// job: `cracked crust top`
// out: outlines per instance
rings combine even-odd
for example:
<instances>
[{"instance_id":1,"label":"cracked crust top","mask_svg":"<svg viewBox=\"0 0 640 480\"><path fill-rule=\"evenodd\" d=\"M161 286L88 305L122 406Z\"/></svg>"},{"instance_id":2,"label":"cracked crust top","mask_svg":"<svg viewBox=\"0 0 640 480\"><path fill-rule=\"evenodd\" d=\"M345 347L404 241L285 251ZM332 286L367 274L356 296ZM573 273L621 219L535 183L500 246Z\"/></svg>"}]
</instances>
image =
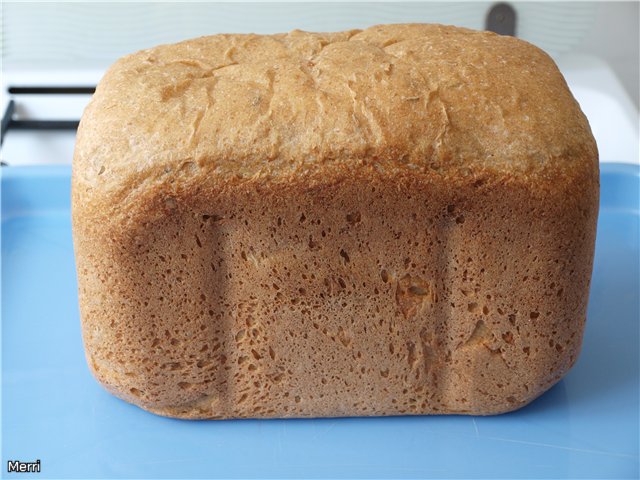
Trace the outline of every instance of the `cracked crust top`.
<instances>
[{"instance_id":1,"label":"cracked crust top","mask_svg":"<svg viewBox=\"0 0 640 480\"><path fill-rule=\"evenodd\" d=\"M597 161L597 151L587 122L553 61L538 48L515 38L442 25L400 24L334 33L311 33L300 31L274 35L215 35L144 50L120 59L107 71L81 121L74 161L74 183L84 187L77 192L87 205L95 200L98 211L104 207L98 197L122 202L140 187L165 182L167 172L196 171L221 183L259 178L286 182L290 176L306 172L321 172L329 165L351 167L367 163L380 170L407 169L457 175L486 170L522 177L574 169L573 163Z\"/></svg>"}]
</instances>

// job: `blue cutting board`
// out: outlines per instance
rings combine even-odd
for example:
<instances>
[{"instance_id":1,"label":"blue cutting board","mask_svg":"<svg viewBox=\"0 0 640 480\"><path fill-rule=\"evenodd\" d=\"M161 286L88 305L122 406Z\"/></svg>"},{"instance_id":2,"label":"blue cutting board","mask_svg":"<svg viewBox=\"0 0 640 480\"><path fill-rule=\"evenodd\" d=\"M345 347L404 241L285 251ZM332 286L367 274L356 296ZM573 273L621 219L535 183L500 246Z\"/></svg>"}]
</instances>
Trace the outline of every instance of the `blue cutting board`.
<instances>
[{"instance_id":1,"label":"blue cutting board","mask_svg":"<svg viewBox=\"0 0 640 480\"><path fill-rule=\"evenodd\" d=\"M639 477L639 204L640 170L630 165L603 164L601 206L593 280L583 351L578 363L565 379L532 404L516 412L494 417L443 416L285 420L184 421L158 417L108 395L92 378L85 363L80 332L69 210L69 167L2 167L2 468L4 477L65 478L304 477ZM7 460L41 461L41 474L6 474Z\"/></svg>"}]
</instances>

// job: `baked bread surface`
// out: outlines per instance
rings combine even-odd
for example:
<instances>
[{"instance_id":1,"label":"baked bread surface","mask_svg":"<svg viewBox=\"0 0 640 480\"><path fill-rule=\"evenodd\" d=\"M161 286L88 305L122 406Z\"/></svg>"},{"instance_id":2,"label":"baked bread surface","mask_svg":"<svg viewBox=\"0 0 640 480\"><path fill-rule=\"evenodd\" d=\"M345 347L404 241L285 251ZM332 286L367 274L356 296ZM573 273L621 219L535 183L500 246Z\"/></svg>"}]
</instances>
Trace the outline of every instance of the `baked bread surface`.
<instances>
[{"instance_id":1,"label":"baked bread surface","mask_svg":"<svg viewBox=\"0 0 640 480\"><path fill-rule=\"evenodd\" d=\"M83 335L88 364L96 378L113 394L158 414L186 418L277 417L453 413L490 414L513 410L531 401L560 379L576 361L582 339L593 256L598 199L598 154L589 126L552 59L536 47L511 37L439 25L405 24L334 33L294 32L276 35L217 35L149 49L121 58L106 72L80 122L73 167L72 213Z\"/></svg>"}]
</instances>

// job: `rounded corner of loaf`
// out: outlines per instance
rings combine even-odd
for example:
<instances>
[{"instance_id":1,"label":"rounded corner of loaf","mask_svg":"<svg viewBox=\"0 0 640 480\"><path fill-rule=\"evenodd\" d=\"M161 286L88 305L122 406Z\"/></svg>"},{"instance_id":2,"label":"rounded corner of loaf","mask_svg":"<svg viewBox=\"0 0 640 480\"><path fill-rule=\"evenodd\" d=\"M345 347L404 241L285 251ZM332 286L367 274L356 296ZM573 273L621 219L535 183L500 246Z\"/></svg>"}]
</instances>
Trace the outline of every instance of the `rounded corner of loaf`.
<instances>
[{"instance_id":1,"label":"rounded corner of loaf","mask_svg":"<svg viewBox=\"0 0 640 480\"><path fill-rule=\"evenodd\" d=\"M112 348L95 347L87 343L85 349L90 372L101 387L111 394L127 402L158 415L177 418L214 418L218 395L208 393L210 386L206 380L200 383L187 381L188 374L180 369L180 362L149 363L145 357L134 357L130 355L117 355L117 349L126 349L127 345L115 340L115 355Z\"/></svg>"}]
</instances>

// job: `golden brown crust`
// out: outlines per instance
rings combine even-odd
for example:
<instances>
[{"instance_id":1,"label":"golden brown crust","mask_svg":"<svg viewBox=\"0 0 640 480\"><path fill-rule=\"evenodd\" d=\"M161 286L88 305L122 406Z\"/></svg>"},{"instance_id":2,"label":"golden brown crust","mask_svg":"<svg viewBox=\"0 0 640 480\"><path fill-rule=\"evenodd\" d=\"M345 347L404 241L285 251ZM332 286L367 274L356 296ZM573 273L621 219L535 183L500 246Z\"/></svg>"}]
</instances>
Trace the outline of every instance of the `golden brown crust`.
<instances>
[{"instance_id":1,"label":"golden brown crust","mask_svg":"<svg viewBox=\"0 0 640 480\"><path fill-rule=\"evenodd\" d=\"M552 60L537 48L517 39L452 27L417 25L383 25L360 31L320 34L295 31L285 35L217 35L142 51L119 60L104 77L80 124L73 171L73 221L84 341L92 373L113 393L158 414L187 418L319 416L416 413L498 413L524 405L555 383L574 363L580 347L593 254L598 194L597 150L587 122Z\"/></svg>"}]
</instances>

